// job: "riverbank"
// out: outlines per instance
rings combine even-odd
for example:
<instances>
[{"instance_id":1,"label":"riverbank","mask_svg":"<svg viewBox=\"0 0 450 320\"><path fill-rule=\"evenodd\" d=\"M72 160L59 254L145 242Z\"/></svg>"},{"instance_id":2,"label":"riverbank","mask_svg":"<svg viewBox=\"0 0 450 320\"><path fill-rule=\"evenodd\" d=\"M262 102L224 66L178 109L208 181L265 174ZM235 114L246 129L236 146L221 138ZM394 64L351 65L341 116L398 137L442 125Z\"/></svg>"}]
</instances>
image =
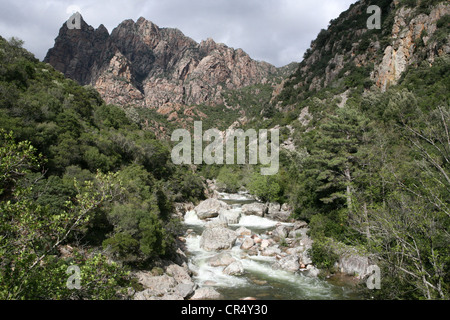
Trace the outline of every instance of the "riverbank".
<instances>
[{"instance_id":1,"label":"riverbank","mask_svg":"<svg viewBox=\"0 0 450 320\"><path fill-rule=\"evenodd\" d=\"M289 220L290 212L288 207L277 204L263 204L244 192L233 194L215 192L214 196L204 201L195 207L191 204L177 204L177 213L183 220L186 230L185 236L178 238L177 258L173 261L161 261L154 270L147 272L138 271L135 275L143 289L132 296L136 300L216 300L223 299L232 300L247 299L266 300L359 299L349 283L342 281L343 277L332 277L328 280L318 278L320 271L313 265L308 253L313 241L308 237L308 223L301 221Z\"/></svg>"},{"instance_id":2,"label":"riverbank","mask_svg":"<svg viewBox=\"0 0 450 320\"><path fill-rule=\"evenodd\" d=\"M131 295L134 300L233 300L246 299L269 300L327 300L332 299L345 300L349 299L354 300L361 299L357 286L364 277L368 263L366 257L361 257L341 246L337 246L341 257L335 266L336 273L328 274L314 265L309 253L313 243L308 234L309 226L306 222L291 219L293 209L288 206L275 203L262 203L243 189L236 193L227 193L220 189L215 182L208 180L206 191L207 199L196 206L191 203L176 203L174 215L184 224L184 234L177 236L177 254L171 261L158 261L152 271L139 271L134 274L141 288Z\"/></svg>"}]
</instances>

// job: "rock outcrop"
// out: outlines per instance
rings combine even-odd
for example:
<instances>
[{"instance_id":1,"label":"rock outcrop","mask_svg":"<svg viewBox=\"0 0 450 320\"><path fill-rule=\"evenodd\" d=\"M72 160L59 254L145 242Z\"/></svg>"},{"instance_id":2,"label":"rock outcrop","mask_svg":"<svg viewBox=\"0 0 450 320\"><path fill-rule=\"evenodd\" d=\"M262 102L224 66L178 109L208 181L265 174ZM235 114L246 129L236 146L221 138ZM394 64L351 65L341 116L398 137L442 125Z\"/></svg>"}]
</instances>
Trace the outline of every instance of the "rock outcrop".
<instances>
[{"instance_id":1,"label":"rock outcrop","mask_svg":"<svg viewBox=\"0 0 450 320\"><path fill-rule=\"evenodd\" d=\"M223 252L213 257L208 260L208 265L212 266L213 267L217 267L222 266L226 267L235 262L236 262L236 258L235 260L228 252Z\"/></svg>"},{"instance_id":2,"label":"rock outcrop","mask_svg":"<svg viewBox=\"0 0 450 320\"><path fill-rule=\"evenodd\" d=\"M194 294L196 287L195 283L192 280L187 267L182 267L175 264L171 264L166 267L164 274L155 276L151 272L145 271L140 271L135 274L138 281L144 288L144 290L134 294L134 300L184 300L189 298Z\"/></svg>"},{"instance_id":3,"label":"rock outcrop","mask_svg":"<svg viewBox=\"0 0 450 320\"><path fill-rule=\"evenodd\" d=\"M342 273L352 276L358 279L363 279L370 274L369 269L370 265L376 265L374 256L361 251L355 247L349 246L333 241L330 244L330 248L333 253L338 257L338 261L335 264L335 268Z\"/></svg>"},{"instance_id":4,"label":"rock outcrop","mask_svg":"<svg viewBox=\"0 0 450 320\"><path fill-rule=\"evenodd\" d=\"M99 75L96 71L99 65L110 37L108 30L101 24L97 30L90 26L81 18L81 29L68 29L65 23L60 30L57 39L56 37L54 47L49 50L44 60L53 66L56 70L60 71L69 78L74 80L81 84L91 84Z\"/></svg>"},{"instance_id":5,"label":"rock outcrop","mask_svg":"<svg viewBox=\"0 0 450 320\"><path fill-rule=\"evenodd\" d=\"M242 213L248 215L254 215L262 217L264 216L266 208L264 204L260 203L252 203L250 204L246 204L242 206Z\"/></svg>"},{"instance_id":6,"label":"rock outcrop","mask_svg":"<svg viewBox=\"0 0 450 320\"><path fill-rule=\"evenodd\" d=\"M425 55L429 63L432 63L436 57L443 53L450 53L450 47L447 43L440 49L437 48L437 43L432 40L432 35L436 32L437 26L437 21L446 14L450 14L450 5L442 3L431 9L429 14L422 14L416 15L414 8L402 7L397 12L392 30L392 43L385 49L382 61L374 70L372 77L378 87L385 91L391 85L396 84L408 66L422 61Z\"/></svg>"},{"instance_id":7,"label":"rock outcrop","mask_svg":"<svg viewBox=\"0 0 450 320\"><path fill-rule=\"evenodd\" d=\"M380 30L370 30L367 25L367 20L370 16L367 12L367 8L376 3L366 0L360 0L352 5L337 18L331 21L328 28L322 30L306 52L303 60L294 74L282 84L285 89L277 88L271 101L276 103L279 96L278 107L282 107L283 93L288 92L290 96L298 96L299 101L311 91L320 90L327 87L339 90L336 98L340 97L339 107L343 107L347 99L347 90L353 89L355 85L355 79L364 79L364 88L385 91L391 86L397 84L408 67L418 65L424 61L431 64L439 57L450 53L450 35L439 32L438 21L445 16L450 14L450 6L448 2L434 3L429 4L425 1L419 6L409 6L403 1L386 1L379 5L382 10L381 19L382 25ZM305 125L308 125L302 114L299 119ZM290 104L283 109L289 111Z\"/></svg>"},{"instance_id":8,"label":"rock outcrop","mask_svg":"<svg viewBox=\"0 0 450 320\"><path fill-rule=\"evenodd\" d=\"M205 287L197 289L194 294L190 300L218 300L222 298L221 294L217 292L214 288L209 287Z\"/></svg>"},{"instance_id":9,"label":"rock outcrop","mask_svg":"<svg viewBox=\"0 0 450 320\"><path fill-rule=\"evenodd\" d=\"M241 49L234 49L210 39L198 43L177 29L161 28L142 17L135 21L125 20L109 34L102 24L97 30L90 26L81 18L81 29L69 30L65 23L61 28L53 48L49 50L44 61L49 63L68 77L84 85L92 85L97 89L106 102L127 106L148 107L168 116L186 106L203 104L208 105L223 104L222 91L228 89L235 89L258 83L265 83L268 77L278 72L275 67L267 63L253 60ZM280 74L284 72L281 67Z\"/></svg>"},{"instance_id":10,"label":"rock outcrop","mask_svg":"<svg viewBox=\"0 0 450 320\"><path fill-rule=\"evenodd\" d=\"M224 274L229 275L238 276L243 274L244 272L244 268L241 262L239 261L237 261L232 263L225 268L223 272Z\"/></svg>"}]
</instances>

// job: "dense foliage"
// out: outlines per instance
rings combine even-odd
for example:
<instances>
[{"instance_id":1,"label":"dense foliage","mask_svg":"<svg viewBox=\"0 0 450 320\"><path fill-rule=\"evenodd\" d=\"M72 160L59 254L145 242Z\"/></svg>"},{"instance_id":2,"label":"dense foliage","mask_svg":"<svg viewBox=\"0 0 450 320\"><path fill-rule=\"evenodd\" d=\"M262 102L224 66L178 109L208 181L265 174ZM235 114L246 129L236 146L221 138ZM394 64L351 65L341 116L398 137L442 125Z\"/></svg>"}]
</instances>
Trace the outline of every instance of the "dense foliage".
<instances>
[{"instance_id":1,"label":"dense foliage","mask_svg":"<svg viewBox=\"0 0 450 320\"><path fill-rule=\"evenodd\" d=\"M151 132L143 130L129 119L121 108L105 104L94 89L80 86L68 79L48 65L40 62L21 47L22 43L15 39L7 41L0 37L0 205L2 213L0 223L1 258L0 267L0 298L21 299L73 298L106 299L118 297L120 287L128 283L127 266L143 266L162 256L170 256L174 251L174 240L179 230L178 222L172 218L173 202L186 200L195 201L203 196L202 180L186 168L172 166L170 159L169 145L156 139ZM77 265L81 270L82 290L69 290L65 284L69 276L66 272L69 265ZM189 186L183 185L180 180L188 182Z\"/></svg>"},{"instance_id":2,"label":"dense foliage","mask_svg":"<svg viewBox=\"0 0 450 320\"><path fill-rule=\"evenodd\" d=\"M409 69L397 86L391 88L386 92L354 93L343 108L338 107L331 89L319 93L323 99L317 102L313 98L306 102L313 117L308 130L295 121L291 124L297 129L297 148L303 151L288 164L291 175L285 195L296 210L297 217L310 222L312 235L314 239L313 256L318 265L332 268L337 258L329 247L330 240L339 241L347 245L361 246L375 256L382 271L382 290L369 293L381 298L398 299L448 299L450 287L449 274L450 173L450 109L449 105L450 61L448 55L437 59L431 67L427 62Z\"/></svg>"}]
</instances>

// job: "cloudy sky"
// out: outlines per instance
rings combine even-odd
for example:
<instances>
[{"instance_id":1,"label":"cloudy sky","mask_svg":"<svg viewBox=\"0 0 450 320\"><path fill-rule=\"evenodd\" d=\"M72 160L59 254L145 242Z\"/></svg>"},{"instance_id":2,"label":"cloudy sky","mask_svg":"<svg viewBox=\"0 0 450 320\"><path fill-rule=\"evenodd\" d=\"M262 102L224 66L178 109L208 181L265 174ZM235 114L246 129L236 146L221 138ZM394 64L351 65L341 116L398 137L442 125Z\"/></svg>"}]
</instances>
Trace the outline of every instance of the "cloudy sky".
<instances>
[{"instance_id":1,"label":"cloudy sky","mask_svg":"<svg viewBox=\"0 0 450 320\"><path fill-rule=\"evenodd\" d=\"M357 0L150 0L130 0L126 1L110 0L37 0L0 0L0 36L7 38L14 36L25 41L25 47L41 60L45 57L47 50L52 46L60 28L74 10L79 10L86 22L96 28L103 23L110 33L119 23L126 19L136 20L142 16L161 27L172 27L180 29L184 34L199 42L210 37L233 48L242 48L254 59L266 61L277 66L282 66L294 61L300 62L304 52L322 28L326 28L330 20L335 18Z\"/></svg>"}]
</instances>

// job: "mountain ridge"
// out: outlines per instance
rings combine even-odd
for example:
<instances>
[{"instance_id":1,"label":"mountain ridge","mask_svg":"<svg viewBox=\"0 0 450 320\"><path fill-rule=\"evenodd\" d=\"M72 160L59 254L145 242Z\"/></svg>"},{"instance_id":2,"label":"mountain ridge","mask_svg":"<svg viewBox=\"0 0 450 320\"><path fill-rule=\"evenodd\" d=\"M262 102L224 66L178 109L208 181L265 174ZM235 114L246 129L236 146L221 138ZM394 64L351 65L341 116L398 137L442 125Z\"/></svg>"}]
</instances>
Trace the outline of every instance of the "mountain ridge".
<instances>
[{"instance_id":1,"label":"mountain ridge","mask_svg":"<svg viewBox=\"0 0 450 320\"><path fill-rule=\"evenodd\" d=\"M102 24L96 30L81 18L81 30L69 30L65 24L61 28L53 48L49 50L44 60L67 76L83 85L92 85L98 90L107 103L153 109L162 114L169 114L178 109L200 104L213 105L225 104L221 93L227 90L232 90L259 83L267 83L270 79L291 69L290 65L278 68L266 62L254 60L240 48L235 49L216 42L210 38L199 43L184 35L180 30L172 28L161 28L141 16L136 22L130 19L123 21L110 34Z\"/></svg>"},{"instance_id":2,"label":"mountain ridge","mask_svg":"<svg viewBox=\"0 0 450 320\"><path fill-rule=\"evenodd\" d=\"M274 101L282 104L286 107L299 99L301 100L325 88L334 88L339 94L343 94L365 78L363 91L371 89L385 91L391 86L396 84L409 66L418 66L423 60L431 64L438 57L450 53L449 36L445 31L439 32L438 24L439 20L450 14L450 6L444 1L427 1L418 6L408 4L412 1L384 0L377 3L382 11L381 18L382 24L380 29L368 30L367 25L367 19L371 16L365 12L371 3L365 0L361 0L352 5L337 18L330 21L329 27L321 31L305 54L296 72L288 78L282 92Z\"/></svg>"}]
</instances>

